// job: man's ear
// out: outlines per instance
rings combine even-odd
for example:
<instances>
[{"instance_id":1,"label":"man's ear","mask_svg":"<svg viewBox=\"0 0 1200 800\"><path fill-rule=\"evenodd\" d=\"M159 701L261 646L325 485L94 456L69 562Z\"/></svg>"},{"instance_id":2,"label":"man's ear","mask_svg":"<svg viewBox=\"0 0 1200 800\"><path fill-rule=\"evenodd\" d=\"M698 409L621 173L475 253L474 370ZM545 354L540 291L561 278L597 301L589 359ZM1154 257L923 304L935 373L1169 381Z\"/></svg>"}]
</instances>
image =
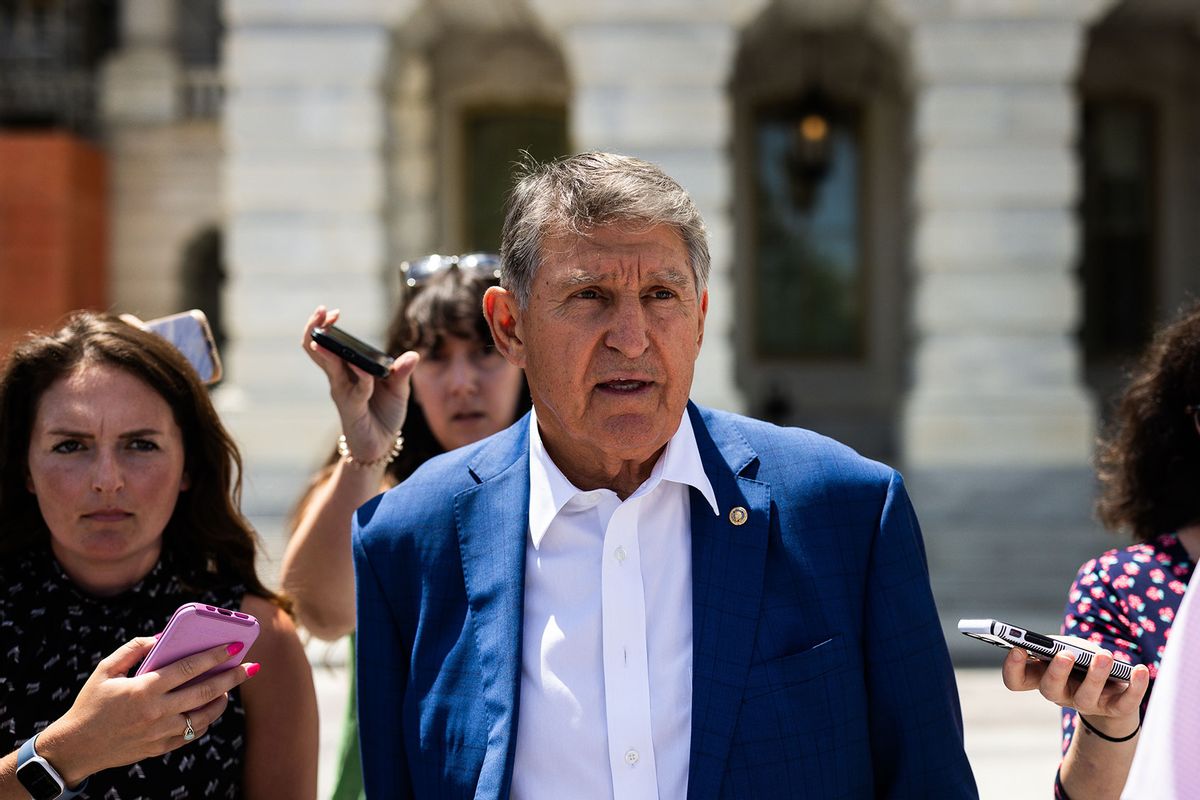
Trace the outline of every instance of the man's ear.
<instances>
[{"instance_id":1,"label":"man's ear","mask_svg":"<svg viewBox=\"0 0 1200 800\"><path fill-rule=\"evenodd\" d=\"M704 336L704 329L709 297L706 288L699 299L698 318L698 333L696 345L698 352L702 344Z\"/></svg>"},{"instance_id":2,"label":"man's ear","mask_svg":"<svg viewBox=\"0 0 1200 800\"><path fill-rule=\"evenodd\" d=\"M522 336L520 312L515 295L501 287L490 287L485 293L483 299L483 312L498 350L511 364L524 369L526 356Z\"/></svg>"}]
</instances>

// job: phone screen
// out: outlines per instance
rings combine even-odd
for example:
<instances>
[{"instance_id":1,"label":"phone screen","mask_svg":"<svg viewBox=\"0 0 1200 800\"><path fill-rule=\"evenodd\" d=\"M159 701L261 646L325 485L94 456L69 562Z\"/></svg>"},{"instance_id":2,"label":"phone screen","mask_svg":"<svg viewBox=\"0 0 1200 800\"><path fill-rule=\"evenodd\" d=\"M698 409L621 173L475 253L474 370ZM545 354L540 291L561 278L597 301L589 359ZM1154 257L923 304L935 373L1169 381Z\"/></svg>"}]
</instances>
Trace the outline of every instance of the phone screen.
<instances>
[{"instance_id":1,"label":"phone screen","mask_svg":"<svg viewBox=\"0 0 1200 800\"><path fill-rule=\"evenodd\" d=\"M205 315L200 310L193 310L148 321L144 324L148 329L168 340L188 359L204 384L213 384L220 380L222 372L214 341Z\"/></svg>"}]
</instances>

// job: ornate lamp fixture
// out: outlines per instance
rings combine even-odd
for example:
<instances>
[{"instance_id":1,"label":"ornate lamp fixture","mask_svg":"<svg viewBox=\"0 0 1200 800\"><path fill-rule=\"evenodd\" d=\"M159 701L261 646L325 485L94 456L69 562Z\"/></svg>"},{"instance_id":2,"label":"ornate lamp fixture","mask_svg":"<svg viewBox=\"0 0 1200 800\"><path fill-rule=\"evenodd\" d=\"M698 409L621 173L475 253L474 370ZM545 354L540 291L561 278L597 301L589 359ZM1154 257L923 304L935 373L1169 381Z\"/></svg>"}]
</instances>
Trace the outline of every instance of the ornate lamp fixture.
<instances>
[{"instance_id":1,"label":"ornate lamp fixture","mask_svg":"<svg viewBox=\"0 0 1200 800\"><path fill-rule=\"evenodd\" d=\"M793 202L803 211L811 209L817 189L829 170L833 158L832 131L834 119L834 105L819 87L808 90L797 102L791 148L786 161L791 182Z\"/></svg>"}]
</instances>

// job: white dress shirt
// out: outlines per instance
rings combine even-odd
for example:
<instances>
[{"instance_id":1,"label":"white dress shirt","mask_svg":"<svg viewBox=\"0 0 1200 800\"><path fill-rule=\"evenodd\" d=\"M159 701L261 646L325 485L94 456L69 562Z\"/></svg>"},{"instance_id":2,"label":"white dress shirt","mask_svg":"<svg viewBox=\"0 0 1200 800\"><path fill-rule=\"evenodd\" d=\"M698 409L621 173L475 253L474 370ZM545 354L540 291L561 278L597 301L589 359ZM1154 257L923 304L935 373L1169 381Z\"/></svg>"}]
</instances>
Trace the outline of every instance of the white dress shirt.
<instances>
[{"instance_id":1,"label":"white dress shirt","mask_svg":"<svg viewBox=\"0 0 1200 800\"><path fill-rule=\"evenodd\" d=\"M572 485L546 453L534 414L530 424L530 509L526 553L522 664L512 796L518 800L571 797L627 800L684 798L687 793L691 730L692 634L691 510L688 486L697 488L717 515L715 494L704 472L692 426L687 413L648 478L625 502L607 488L583 492Z\"/></svg>"}]
</instances>

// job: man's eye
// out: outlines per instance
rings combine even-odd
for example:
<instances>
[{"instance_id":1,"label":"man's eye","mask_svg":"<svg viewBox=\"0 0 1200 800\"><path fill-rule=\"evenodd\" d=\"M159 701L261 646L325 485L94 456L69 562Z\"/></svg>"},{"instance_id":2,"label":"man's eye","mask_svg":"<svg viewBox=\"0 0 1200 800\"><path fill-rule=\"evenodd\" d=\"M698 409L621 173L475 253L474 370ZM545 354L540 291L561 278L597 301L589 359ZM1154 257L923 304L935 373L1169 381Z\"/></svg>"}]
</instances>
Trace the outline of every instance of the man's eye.
<instances>
[{"instance_id":1,"label":"man's eye","mask_svg":"<svg viewBox=\"0 0 1200 800\"><path fill-rule=\"evenodd\" d=\"M54 452L67 454L77 452L83 448L82 443L77 440L65 440L53 446L52 451Z\"/></svg>"},{"instance_id":2,"label":"man's eye","mask_svg":"<svg viewBox=\"0 0 1200 800\"><path fill-rule=\"evenodd\" d=\"M598 291L594 289L586 289L577 293L576 296L581 299L597 299L601 296Z\"/></svg>"},{"instance_id":3,"label":"man's eye","mask_svg":"<svg viewBox=\"0 0 1200 800\"><path fill-rule=\"evenodd\" d=\"M155 451L159 449L158 445L154 442L146 439L142 439L134 439L129 442L129 448L133 450L148 452Z\"/></svg>"},{"instance_id":4,"label":"man's eye","mask_svg":"<svg viewBox=\"0 0 1200 800\"><path fill-rule=\"evenodd\" d=\"M669 300L674 298L675 294L672 290L666 289L657 289L652 293L653 299L664 300Z\"/></svg>"}]
</instances>

